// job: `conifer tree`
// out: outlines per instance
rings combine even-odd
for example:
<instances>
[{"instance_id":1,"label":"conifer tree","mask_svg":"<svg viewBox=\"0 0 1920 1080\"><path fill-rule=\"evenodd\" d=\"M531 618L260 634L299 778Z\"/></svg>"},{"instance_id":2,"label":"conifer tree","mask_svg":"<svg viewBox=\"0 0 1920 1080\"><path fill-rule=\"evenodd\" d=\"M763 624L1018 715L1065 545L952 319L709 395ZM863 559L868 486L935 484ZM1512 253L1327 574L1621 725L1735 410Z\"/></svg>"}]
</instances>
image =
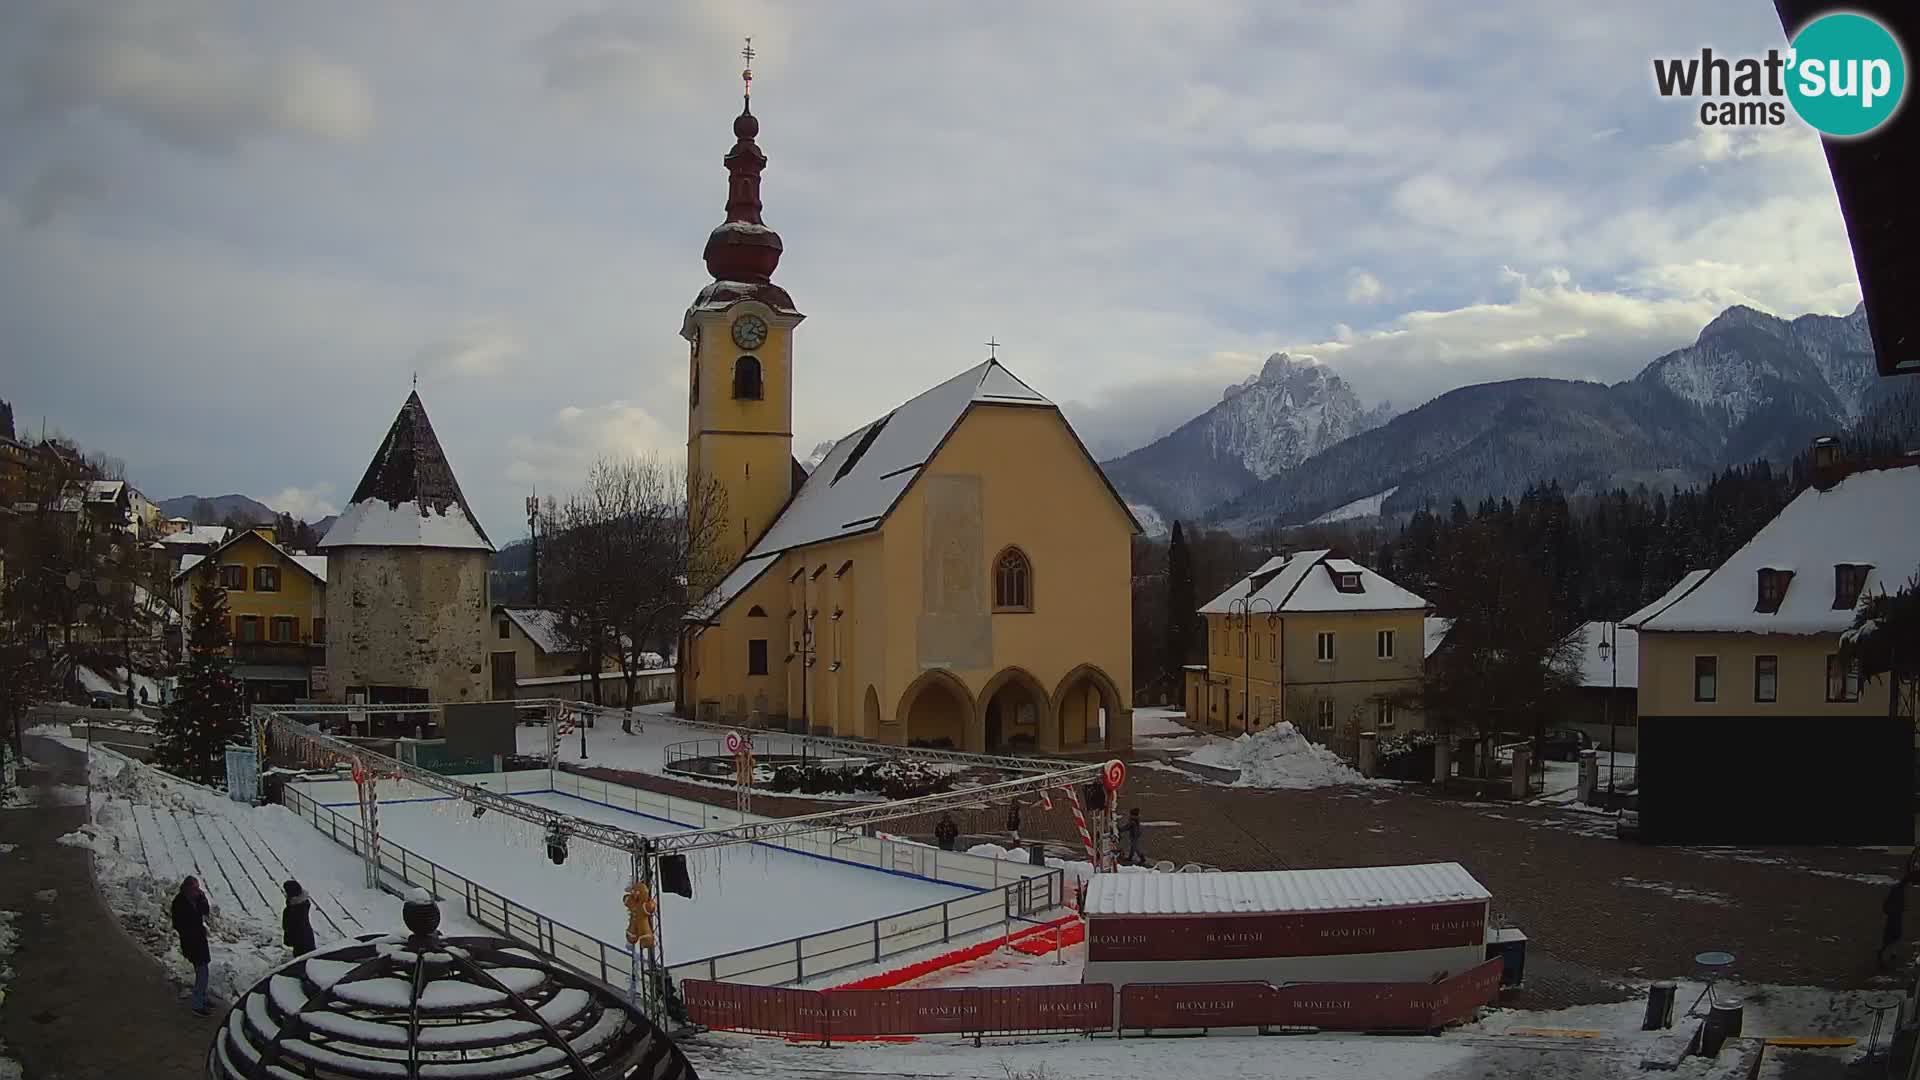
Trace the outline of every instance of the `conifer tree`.
<instances>
[{"instance_id":1,"label":"conifer tree","mask_svg":"<svg viewBox=\"0 0 1920 1080\"><path fill-rule=\"evenodd\" d=\"M159 764L178 775L201 783L214 784L225 779L225 746L244 739L244 707L240 683L230 672L227 596L217 583L205 582L196 587L187 654L177 671L178 687L174 700L167 706L160 724Z\"/></svg>"},{"instance_id":2,"label":"conifer tree","mask_svg":"<svg viewBox=\"0 0 1920 1080\"><path fill-rule=\"evenodd\" d=\"M1199 656L1196 649L1197 599L1190 554L1180 522L1174 521L1167 556L1168 575L1167 640L1164 662L1169 672L1177 673Z\"/></svg>"}]
</instances>

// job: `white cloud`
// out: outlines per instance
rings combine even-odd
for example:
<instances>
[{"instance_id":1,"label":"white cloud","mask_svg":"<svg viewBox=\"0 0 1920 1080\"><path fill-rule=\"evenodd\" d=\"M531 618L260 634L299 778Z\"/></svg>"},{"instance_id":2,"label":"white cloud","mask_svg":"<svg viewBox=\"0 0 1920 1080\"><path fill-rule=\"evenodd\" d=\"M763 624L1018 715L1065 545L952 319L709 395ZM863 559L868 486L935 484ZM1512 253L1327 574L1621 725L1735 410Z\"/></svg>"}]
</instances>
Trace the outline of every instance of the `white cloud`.
<instances>
[{"instance_id":1,"label":"white cloud","mask_svg":"<svg viewBox=\"0 0 1920 1080\"><path fill-rule=\"evenodd\" d=\"M273 509L310 523L338 512L339 508L334 500L335 486L330 482L322 482L311 487L304 488L295 486L284 487L264 502Z\"/></svg>"},{"instance_id":2,"label":"white cloud","mask_svg":"<svg viewBox=\"0 0 1920 1080\"><path fill-rule=\"evenodd\" d=\"M1373 274L1364 270L1356 269L1349 274L1346 297L1350 303L1361 304L1369 304L1376 303L1384 297L1386 290L1381 281Z\"/></svg>"},{"instance_id":3,"label":"white cloud","mask_svg":"<svg viewBox=\"0 0 1920 1080\"><path fill-rule=\"evenodd\" d=\"M508 441L509 462L505 477L519 486L554 492L569 490L582 482L593 464L604 458L660 456L683 460L686 442L684 428L663 423L645 408L623 399L597 405L567 406L557 411L539 432L513 435Z\"/></svg>"},{"instance_id":4,"label":"white cloud","mask_svg":"<svg viewBox=\"0 0 1920 1080\"><path fill-rule=\"evenodd\" d=\"M465 326L447 337L423 346L415 356L420 369L437 374L473 377L491 377L505 374L525 350L524 343L512 329L497 321L482 321Z\"/></svg>"}]
</instances>

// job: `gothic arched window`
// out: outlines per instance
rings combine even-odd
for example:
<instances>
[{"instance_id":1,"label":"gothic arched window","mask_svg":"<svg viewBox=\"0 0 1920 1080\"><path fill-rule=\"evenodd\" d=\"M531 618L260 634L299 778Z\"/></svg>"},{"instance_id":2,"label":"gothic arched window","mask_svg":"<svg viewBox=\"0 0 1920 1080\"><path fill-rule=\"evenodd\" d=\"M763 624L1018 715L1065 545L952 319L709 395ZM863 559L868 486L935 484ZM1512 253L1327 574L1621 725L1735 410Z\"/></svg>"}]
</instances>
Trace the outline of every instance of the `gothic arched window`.
<instances>
[{"instance_id":1,"label":"gothic arched window","mask_svg":"<svg viewBox=\"0 0 1920 1080\"><path fill-rule=\"evenodd\" d=\"M1032 566L1028 558L1018 547L1008 547L996 559L994 571L994 606L996 610L1031 611L1033 606Z\"/></svg>"},{"instance_id":2,"label":"gothic arched window","mask_svg":"<svg viewBox=\"0 0 1920 1080\"><path fill-rule=\"evenodd\" d=\"M739 357L735 362L733 385L733 398L743 400L760 400L763 396L762 372L760 363L756 357L749 355Z\"/></svg>"}]
</instances>

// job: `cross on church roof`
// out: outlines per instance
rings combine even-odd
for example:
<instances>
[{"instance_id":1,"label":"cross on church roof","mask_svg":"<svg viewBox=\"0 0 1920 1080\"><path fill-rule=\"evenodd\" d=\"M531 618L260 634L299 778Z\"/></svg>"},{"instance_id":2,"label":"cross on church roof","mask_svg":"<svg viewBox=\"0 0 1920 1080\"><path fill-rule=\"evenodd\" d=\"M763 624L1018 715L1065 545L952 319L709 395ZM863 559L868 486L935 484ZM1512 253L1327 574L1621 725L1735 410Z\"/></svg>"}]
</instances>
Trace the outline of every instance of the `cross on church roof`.
<instances>
[{"instance_id":1,"label":"cross on church roof","mask_svg":"<svg viewBox=\"0 0 1920 1080\"><path fill-rule=\"evenodd\" d=\"M743 93L750 95L752 77L751 64L756 54L751 44L751 36L746 36L745 44L740 53L745 61L745 66L742 73L743 85Z\"/></svg>"},{"instance_id":2,"label":"cross on church roof","mask_svg":"<svg viewBox=\"0 0 1920 1080\"><path fill-rule=\"evenodd\" d=\"M990 349L990 359L997 359L997 348L1000 343L990 338L986 343Z\"/></svg>"}]
</instances>

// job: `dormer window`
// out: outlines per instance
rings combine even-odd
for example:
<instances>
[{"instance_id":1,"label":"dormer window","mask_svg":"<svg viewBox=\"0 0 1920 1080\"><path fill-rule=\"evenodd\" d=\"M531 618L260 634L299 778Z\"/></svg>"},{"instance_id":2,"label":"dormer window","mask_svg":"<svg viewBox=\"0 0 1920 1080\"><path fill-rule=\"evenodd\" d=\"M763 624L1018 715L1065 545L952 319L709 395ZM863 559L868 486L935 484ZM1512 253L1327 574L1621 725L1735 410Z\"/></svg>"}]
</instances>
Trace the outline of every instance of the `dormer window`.
<instances>
[{"instance_id":1,"label":"dormer window","mask_svg":"<svg viewBox=\"0 0 1920 1080\"><path fill-rule=\"evenodd\" d=\"M1759 613L1777 613L1787 592L1794 571L1774 568L1763 568L1758 571L1758 583L1757 602L1754 610Z\"/></svg>"},{"instance_id":2,"label":"dormer window","mask_svg":"<svg viewBox=\"0 0 1920 1080\"><path fill-rule=\"evenodd\" d=\"M1835 564L1835 593L1832 608L1836 610L1852 610L1856 605L1864 588L1871 566L1867 564Z\"/></svg>"},{"instance_id":3,"label":"dormer window","mask_svg":"<svg viewBox=\"0 0 1920 1080\"><path fill-rule=\"evenodd\" d=\"M1339 574L1338 587L1340 591L1345 592L1357 593L1362 591L1360 575L1352 573Z\"/></svg>"}]
</instances>

